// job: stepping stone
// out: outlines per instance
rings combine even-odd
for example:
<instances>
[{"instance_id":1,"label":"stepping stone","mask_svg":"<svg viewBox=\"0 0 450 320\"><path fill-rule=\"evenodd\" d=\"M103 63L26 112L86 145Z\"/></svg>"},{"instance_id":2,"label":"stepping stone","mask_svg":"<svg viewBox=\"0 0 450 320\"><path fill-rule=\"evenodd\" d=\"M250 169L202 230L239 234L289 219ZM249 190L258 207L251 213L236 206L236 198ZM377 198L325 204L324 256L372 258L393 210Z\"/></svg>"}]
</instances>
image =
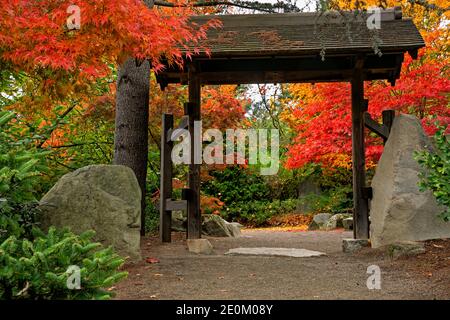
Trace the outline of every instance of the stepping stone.
<instances>
[{"instance_id":1,"label":"stepping stone","mask_svg":"<svg viewBox=\"0 0 450 320\"><path fill-rule=\"evenodd\" d=\"M207 255L212 254L213 250L213 246L211 244L208 239L187 239L187 244L189 252L191 252L199 254L205 254Z\"/></svg>"},{"instance_id":2,"label":"stepping stone","mask_svg":"<svg viewBox=\"0 0 450 320\"><path fill-rule=\"evenodd\" d=\"M244 248L235 248L231 249L224 254L229 255L250 255L273 256L277 256L296 257L300 258L307 257L321 256L326 254L321 252L304 249L292 248L276 248L264 247Z\"/></svg>"}]
</instances>

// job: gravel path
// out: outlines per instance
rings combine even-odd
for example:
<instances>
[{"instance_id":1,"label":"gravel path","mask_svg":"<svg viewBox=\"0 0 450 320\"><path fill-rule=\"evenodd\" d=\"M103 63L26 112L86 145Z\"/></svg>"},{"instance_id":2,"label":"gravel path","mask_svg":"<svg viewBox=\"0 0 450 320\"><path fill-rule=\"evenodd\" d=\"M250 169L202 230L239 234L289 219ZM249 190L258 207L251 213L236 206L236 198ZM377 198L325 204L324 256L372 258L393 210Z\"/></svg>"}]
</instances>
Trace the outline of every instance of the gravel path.
<instances>
[{"instance_id":1,"label":"gravel path","mask_svg":"<svg viewBox=\"0 0 450 320\"><path fill-rule=\"evenodd\" d=\"M209 238L215 250L214 254L209 256L196 255L187 251L183 234L173 234L174 241L170 244L160 244L156 237L144 237L142 243L143 258L152 257L159 259L160 263L150 264L144 261L126 267L130 274L128 279L118 284L114 290L117 294L116 299L450 299L450 252L446 251L448 264L436 266L430 263L429 268L433 269L428 274L428 262L419 261L417 257L393 260L378 251L368 248L356 254L346 254L341 251L342 238L351 238L351 233L340 230L329 232L319 231L297 232L256 230L244 230L241 238ZM324 252L326 256L303 258L257 256L237 256L223 255L228 249L238 247L269 247L300 248ZM381 269L382 275L381 290L369 290L366 285L368 275L367 268L371 265L378 265Z\"/></svg>"}]
</instances>

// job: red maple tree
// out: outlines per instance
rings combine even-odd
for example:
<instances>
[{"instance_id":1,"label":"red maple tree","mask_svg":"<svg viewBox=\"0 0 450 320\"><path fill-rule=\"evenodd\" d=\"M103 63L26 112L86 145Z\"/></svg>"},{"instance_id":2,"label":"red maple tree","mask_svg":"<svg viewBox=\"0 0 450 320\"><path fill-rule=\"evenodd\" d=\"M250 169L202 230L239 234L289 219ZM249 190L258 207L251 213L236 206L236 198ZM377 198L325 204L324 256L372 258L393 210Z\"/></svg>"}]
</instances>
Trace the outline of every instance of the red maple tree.
<instances>
[{"instance_id":1,"label":"red maple tree","mask_svg":"<svg viewBox=\"0 0 450 320\"><path fill-rule=\"evenodd\" d=\"M311 98L299 104L293 112L297 134L287 153L286 168L299 168L308 163L319 163L327 167L342 167L351 168L351 155L352 151L351 134L351 100L350 85L346 83L335 83L331 84L319 84L312 86ZM450 120L449 96L450 88L450 78L448 72L448 61L444 58L439 58L439 53L432 46L420 50L418 60L414 61L410 56L406 55L400 78L392 88L386 81L365 82L365 96L369 101L369 113L376 119L380 119L382 110L393 109L403 113L414 114L422 121L425 130L429 135L435 131L434 123L437 119L441 124L449 126ZM381 139L369 134L366 129L366 160L369 167L374 165L378 160L383 150Z\"/></svg>"}]
</instances>

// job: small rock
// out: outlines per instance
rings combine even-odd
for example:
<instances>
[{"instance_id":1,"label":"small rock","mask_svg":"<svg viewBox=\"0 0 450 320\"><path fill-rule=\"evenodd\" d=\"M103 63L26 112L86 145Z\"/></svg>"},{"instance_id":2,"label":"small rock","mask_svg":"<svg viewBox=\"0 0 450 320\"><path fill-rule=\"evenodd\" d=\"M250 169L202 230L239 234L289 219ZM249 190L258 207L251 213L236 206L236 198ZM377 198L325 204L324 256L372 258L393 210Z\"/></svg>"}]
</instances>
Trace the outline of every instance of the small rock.
<instances>
[{"instance_id":1,"label":"small rock","mask_svg":"<svg viewBox=\"0 0 450 320\"><path fill-rule=\"evenodd\" d=\"M342 224L345 230L353 230L353 218L351 217L347 218L346 218L342 220Z\"/></svg>"},{"instance_id":2,"label":"small rock","mask_svg":"<svg viewBox=\"0 0 450 320\"><path fill-rule=\"evenodd\" d=\"M321 229L326 230L332 230L338 228L342 228L344 227L343 222L343 220L351 216L347 214L336 214L332 216L331 216L329 220L323 225Z\"/></svg>"},{"instance_id":3,"label":"small rock","mask_svg":"<svg viewBox=\"0 0 450 320\"><path fill-rule=\"evenodd\" d=\"M187 239L187 244L189 252L191 252L199 254L210 254L213 252L213 248L209 240L205 239Z\"/></svg>"},{"instance_id":4,"label":"small rock","mask_svg":"<svg viewBox=\"0 0 450 320\"><path fill-rule=\"evenodd\" d=\"M171 225L171 229L174 231L184 232L186 231L187 221L187 217L186 217L184 212L182 211L173 211L172 214Z\"/></svg>"},{"instance_id":5,"label":"small rock","mask_svg":"<svg viewBox=\"0 0 450 320\"><path fill-rule=\"evenodd\" d=\"M320 213L315 215L314 215L313 219L308 228L310 230L317 230L323 227L326 223L331 217L332 215L328 213Z\"/></svg>"},{"instance_id":6,"label":"small rock","mask_svg":"<svg viewBox=\"0 0 450 320\"><path fill-rule=\"evenodd\" d=\"M353 253L358 251L362 248L371 246L368 239L343 239L342 248L343 248L343 252L348 253Z\"/></svg>"},{"instance_id":7,"label":"small rock","mask_svg":"<svg viewBox=\"0 0 450 320\"><path fill-rule=\"evenodd\" d=\"M392 258L396 259L403 256L412 256L424 253L426 251L425 248L424 244L420 242L408 241L403 241L401 242L397 242L386 246L387 248L387 252Z\"/></svg>"}]
</instances>

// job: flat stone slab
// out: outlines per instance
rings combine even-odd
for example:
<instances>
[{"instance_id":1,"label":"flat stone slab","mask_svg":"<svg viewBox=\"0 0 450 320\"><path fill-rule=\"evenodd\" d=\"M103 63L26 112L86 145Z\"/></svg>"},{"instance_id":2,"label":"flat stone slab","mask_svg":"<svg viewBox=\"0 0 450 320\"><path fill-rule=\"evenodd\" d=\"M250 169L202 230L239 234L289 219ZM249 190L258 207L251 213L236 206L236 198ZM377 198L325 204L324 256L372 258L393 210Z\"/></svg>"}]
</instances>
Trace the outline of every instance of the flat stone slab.
<instances>
[{"instance_id":1,"label":"flat stone slab","mask_svg":"<svg viewBox=\"0 0 450 320\"><path fill-rule=\"evenodd\" d=\"M251 255L274 256L281 256L302 258L309 257L322 256L327 254L321 252L304 249L292 248L278 248L262 247L244 248L235 248L231 249L224 254L229 255Z\"/></svg>"}]
</instances>

